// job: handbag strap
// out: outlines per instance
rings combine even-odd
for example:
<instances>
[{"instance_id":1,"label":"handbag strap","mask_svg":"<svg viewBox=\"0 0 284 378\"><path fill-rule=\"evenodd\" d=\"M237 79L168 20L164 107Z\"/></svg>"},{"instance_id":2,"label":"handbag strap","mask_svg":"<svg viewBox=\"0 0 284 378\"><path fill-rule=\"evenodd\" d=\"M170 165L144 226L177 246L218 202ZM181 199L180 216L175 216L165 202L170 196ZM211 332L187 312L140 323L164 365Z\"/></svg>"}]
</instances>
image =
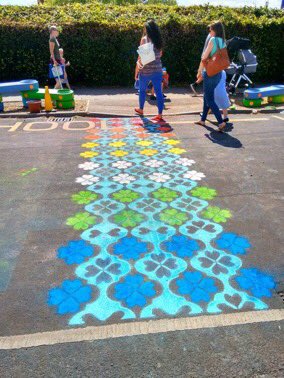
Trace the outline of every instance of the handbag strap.
<instances>
[{"instance_id":1,"label":"handbag strap","mask_svg":"<svg viewBox=\"0 0 284 378\"><path fill-rule=\"evenodd\" d=\"M220 51L219 38L218 37L215 37L216 41L216 46L217 48L216 53L219 49Z\"/></svg>"}]
</instances>

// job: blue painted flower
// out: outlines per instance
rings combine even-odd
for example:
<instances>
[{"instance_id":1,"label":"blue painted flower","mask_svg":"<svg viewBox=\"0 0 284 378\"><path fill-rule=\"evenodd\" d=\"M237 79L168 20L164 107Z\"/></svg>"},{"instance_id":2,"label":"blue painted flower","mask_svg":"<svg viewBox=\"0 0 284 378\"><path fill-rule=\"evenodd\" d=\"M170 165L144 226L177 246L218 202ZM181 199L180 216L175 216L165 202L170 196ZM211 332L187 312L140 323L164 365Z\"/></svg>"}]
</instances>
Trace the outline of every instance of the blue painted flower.
<instances>
[{"instance_id":1,"label":"blue painted flower","mask_svg":"<svg viewBox=\"0 0 284 378\"><path fill-rule=\"evenodd\" d=\"M58 250L58 257L64 260L65 260L66 264L70 265L73 264L78 264L82 263L85 259L87 257L88 257L92 256L93 252L93 247L82 240L74 240L76 241L71 241L65 246L60 247Z\"/></svg>"},{"instance_id":2,"label":"blue painted flower","mask_svg":"<svg viewBox=\"0 0 284 378\"><path fill-rule=\"evenodd\" d=\"M151 297L155 296L156 292L154 288L154 284L151 282L145 282L142 275L137 274L135 275L131 275L127 276L123 282L115 285L115 289L114 296L117 300L125 301L127 306L131 308L137 306L141 307L145 306L147 302L147 298L151 298Z\"/></svg>"},{"instance_id":3,"label":"blue painted flower","mask_svg":"<svg viewBox=\"0 0 284 378\"><path fill-rule=\"evenodd\" d=\"M247 249L251 247L251 244L250 244L248 239L242 236L240 236L234 233L223 233L220 238L216 239L216 243L220 249L225 249L230 251L231 253L236 254L245 254Z\"/></svg>"},{"instance_id":4,"label":"blue painted flower","mask_svg":"<svg viewBox=\"0 0 284 378\"><path fill-rule=\"evenodd\" d=\"M183 258L186 257L190 257L192 256L194 252L198 251L200 248L198 243L194 240L190 239L185 236L181 235L176 235L172 237L171 241L165 242L165 246L167 251L176 253L178 256Z\"/></svg>"},{"instance_id":5,"label":"blue painted flower","mask_svg":"<svg viewBox=\"0 0 284 378\"><path fill-rule=\"evenodd\" d=\"M48 300L48 304L51 306L58 306L57 311L58 314L62 314L73 313L77 312L80 308L81 303L88 302L91 298L91 291L92 291L90 286L84 286L82 282L78 279L73 280L64 280L61 287L54 288L49 291Z\"/></svg>"},{"instance_id":6,"label":"blue painted flower","mask_svg":"<svg viewBox=\"0 0 284 378\"><path fill-rule=\"evenodd\" d=\"M135 237L123 237L114 247L114 254L118 255L122 255L122 257L128 260L129 259L137 259L141 256L140 255L147 252L147 243L143 242L139 242L139 240Z\"/></svg>"},{"instance_id":7,"label":"blue painted flower","mask_svg":"<svg viewBox=\"0 0 284 378\"><path fill-rule=\"evenodd\" d=\"M259 270L255 268L244 268L240 270L241 275L235 278L235 279L241 288L250 291L254 296L259 298L264 297L272 297L271 289L275 288L276 284L273 278L269 275L263 273Z\"/></svg>"},{"instance_id":8,"label":"blue painted flower","mask_svg":"<svg viewBox=\"0 0 284 378\"><path fill-rule=\"evenodd\" d=\"M176 283L178 287L178 292L183 295L188 295L193 302L197 303L201 301L209 302L211 294L216 293L218 290L215 285L215 281L211 278L204 278L200 272L185 272L182 277L182 279L177 279Z\"/></svg>"}]
</instances>

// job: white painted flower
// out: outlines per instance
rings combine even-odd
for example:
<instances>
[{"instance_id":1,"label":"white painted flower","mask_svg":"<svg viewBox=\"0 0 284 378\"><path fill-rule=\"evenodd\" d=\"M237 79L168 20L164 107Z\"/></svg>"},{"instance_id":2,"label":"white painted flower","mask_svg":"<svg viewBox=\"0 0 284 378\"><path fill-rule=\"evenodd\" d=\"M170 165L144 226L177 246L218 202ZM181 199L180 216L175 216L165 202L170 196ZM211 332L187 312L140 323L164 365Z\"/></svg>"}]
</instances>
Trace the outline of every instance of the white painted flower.
<instances>
[{"instance_id":1,"label":"white painted flower","mask_svg":"<svg viewBox=\"0 0 284 378\"><path fill-rule=\"evenodd\" d=\"M171 176L158 172L157 172L153 173L153 174L149 176L149 180L150 179L156 182L161 183L167 182L167 181L171 179Z\"/></svg>"},{"instance_id":2,"label":"white painted flower","mask_svg":"<svg viewBox=\"0 0 284 378\"><path fill-rule=\"evenodd\" d=\"M164 163L164 162L154 159L150 159L152 160L148 160L143 163L145 165L151 167L157 168L165 164Z\"/></svg>"},{"instance_id":3,"label":"white painted flower","mask_svg":"<svg viewBox=\"0 0 284 378\"><path fill-rule=\"evenodd\" d=\"M83 185L90 185L98 182L99 181L99 177L98 177L91 175L83 175L80 177L76 178L76 183L81 183Z\"/></svg>"},{"instance_id":4,"label":"white painted flower","mask_svg":"<svg viewBox=\"0 0 284 378\"><path fill-rule=\"evenodd\" d=\"M86 170L92 170L101 166L100 165L99 163L90 162L86 162L81 164L80 164L77 166L81 169Z\"/></svg>"},{"instance_id":5,"label":"white painted flower","mask_svg":"<svg viewBox=\"0 0 284 378\"><path fill-rule=\"evenodd\" d=\"M195 171L196 170L191 170L193 171L189 171L184 174L183 177L186 178L196 181L200 181L201 179L205 177L204 173Z\"/></svg>"},{"instance_id":6,"label":"white painted flower","mask_svg":"<svg viewBox=\"0 0 284 378\"><path fill-rule=\"evenodd\" d=\"M112 162L112 166L119 169L127 169L127 168L132 166L133 164L131 162L120 160L121 161L117 161L113 163Z\"/></svg>"},{"instance_id":7,"label":"white painted flower","mask_svg":"<svg viewBox=\"0 0 284 378\"><path fill-rule=\"evenodd\" d=\"M180 158L176 160L175 163L183 166L190 166L196 163L195 162L194 160L191 160L187 158Z\"/></svg>"},{"instance_id":8,"label":"white painted flower","mask_svg":"<svg viewBox=\"0 0 284 378\"><path fill-rule=\"evenodd\" d=\"M112 177L113 181L119 182L121 184L129 184L131 182L136 180L136 178L135 177L128 174L121 174L123 173L120 174L116 176Z\"/></svg>"}]
</instances>

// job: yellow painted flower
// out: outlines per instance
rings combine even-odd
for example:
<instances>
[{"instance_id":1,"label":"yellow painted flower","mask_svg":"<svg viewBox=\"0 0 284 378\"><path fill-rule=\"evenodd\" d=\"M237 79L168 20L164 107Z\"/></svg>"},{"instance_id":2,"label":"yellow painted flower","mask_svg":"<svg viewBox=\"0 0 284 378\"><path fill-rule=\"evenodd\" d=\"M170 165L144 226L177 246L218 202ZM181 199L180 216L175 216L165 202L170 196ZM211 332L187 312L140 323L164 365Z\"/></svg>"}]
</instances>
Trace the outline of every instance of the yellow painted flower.
<instances>
[{"instance_id":1,"label":"yellow painted flower","mask_svg":"<svg viewBox=\"0 0 284 378\"><path fill-rule=\"evenodd\" d=\"M119 147L117 148L125 146L126 144L127 143L120 141L115 142L109 143L109 146L114 147Z\"/></svg>"},{"instance_id":2,"label":"yellow painted flower","mask_svg":"<svg viewBox=\"0 0 284 378\"><path fill-rule=\"evenodd\" d=\"M99 153L94 151L86 151L81 153L80 152L80 156L86 158L91 158L96 156L100 154Z\"/></svg>"},{"instance_id":3,"label":"yellow painted flower","mask_svg":"<svg viewBox=\"0 0 284 378\"><path fill-rule=\"evenodd\" d=\"M181 148L172 148L167 151L174 154L178 154L179 155L186 152L186 150Z\"/></svg>"},{"instance_id":4,"label":"yellow painted flower","mask_svg":"<svg viewBox=\"0 0 284 378\"><path fill-rule=\"evenodd\" d=\"M145 147L152 145L154 143L148 140L142 140L135 143L138 145L142 146L146 146Z\"/></svg>"},{"instance_id":5,"label":"yellow painted flower","mask_svg":"<svg viewBox=\"0 0 284 378\"><path fill-rule=\"evenodd\" d=\"M143 149L145 150L141 150L140 153L140 154L148 156L152 156L158 153L158 150L154 149Z\"/></svg>"},{"instance_id":6,"label":"yellow painted flower","mask_svg":"<svg viewBox=\"0 0 284 378\"><path fill-rule=\"evenodd\" d=\"M169 139L163 142L164 143L170 145L176 145L180 143L180 141L173 139Z\"/></svg>"},{"instance_id":7,"label":"yellow painted flower","mask_svg":"<svg viewBox=\"0 0 284 378\"><path fill-rule=\"evenodd\" d=\"M114 156L121 157L126 156L124 155L128 155L128 152L121 150L117 150L110 153L110 154Z\"/></svg>"},{"instance_id":8,"label":"yellow painted flower","mask_svg":"<svg viewBox=\"0 0 284 378\"><path fill-rule=\"evenodd\" d=\"M99 144L97 143L92 142L88 142L81 145L83 148L93 148L99 146Z\"/></svg>"}]
</instances>

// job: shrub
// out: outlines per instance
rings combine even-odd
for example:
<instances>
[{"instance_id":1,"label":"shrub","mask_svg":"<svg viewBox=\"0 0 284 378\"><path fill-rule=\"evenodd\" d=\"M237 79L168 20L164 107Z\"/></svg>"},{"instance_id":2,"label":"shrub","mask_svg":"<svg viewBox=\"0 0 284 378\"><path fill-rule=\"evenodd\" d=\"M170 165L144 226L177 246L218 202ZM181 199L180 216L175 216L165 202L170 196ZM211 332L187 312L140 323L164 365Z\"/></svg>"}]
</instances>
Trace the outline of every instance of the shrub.
<instances>
[{"instance_id":1,"label":"shrub","mask_svg":"<svg viewBox=\"0 0 284 378\"><path fill-rule=\"evenodd\" d=\"M47 66L49 59L47 25L56 24L63 28L59 40L65 51L66 58L72 62L69 71L71 82L90 85L133 85L135 63L137 56L136 50L141 36L143 24L150 17L155 18L161 27L165 43L163 62L170 74L172 83L179 84L191 81L195 76L207 30L208 23L216 19L222 19L226 26L227 38L237 35L251 38L253 52L258 56L259 67L254 79L278 81L283 79L282 59L283 55L284 19L283 11L263 8L236 8L201 6L183 7L156 5L142 6L120 6L104 5L93 2L86 4L75 4L51 7L44 6L28 7L0 7L0 39L0 60L1 64L0 81L28 78L36 78L45 83L47 76Z\"/></svg>"}]
</instances>

